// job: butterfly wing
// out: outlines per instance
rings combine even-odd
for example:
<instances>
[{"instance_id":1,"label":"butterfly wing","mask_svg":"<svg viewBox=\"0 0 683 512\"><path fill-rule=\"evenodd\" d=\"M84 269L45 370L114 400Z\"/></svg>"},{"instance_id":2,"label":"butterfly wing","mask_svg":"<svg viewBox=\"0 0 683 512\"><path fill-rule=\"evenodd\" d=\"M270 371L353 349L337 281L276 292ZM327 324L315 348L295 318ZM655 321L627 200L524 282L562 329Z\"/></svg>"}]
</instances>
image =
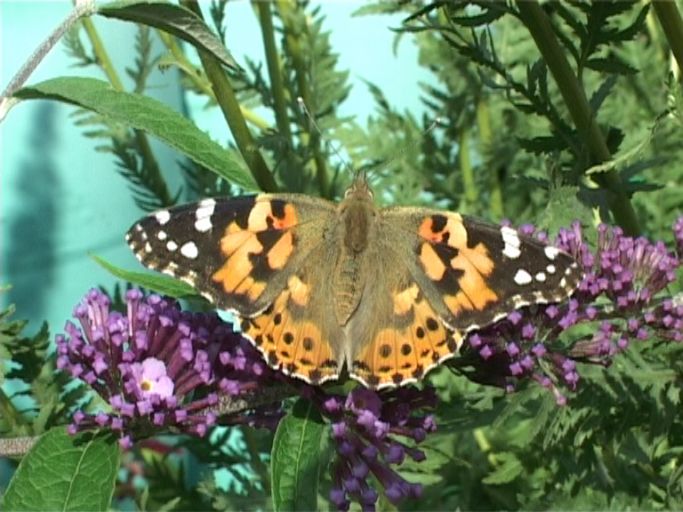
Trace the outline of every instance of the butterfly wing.
<instances>
[{"instance_id":1,"label":"butterfly wing","mask_svg":"<svg viewBox=\"0 0 683 512\"><path fill-rule=\"evenodd\" d=\"M418 282L411 273L397 240L389 237L380 241L369 248L368 259L374 261L373 272L367 274L366 285L360 302L346 328L347 339L345 356L350 376L367 386L378 389L406 384L420 379L432 368L457 352L462 338L441 320L441 315L427 299Z\"/></svg>"},{"instance_id":2,"label":"butterfly wing","mask_svg":"<svg viewBox=\"0 0 683 512\"><path fill-rule=\"evenodd\" d=\"M159 211L141 220L132 226L125 238L137 257L146 267L166 273L186 282L220 308L233 311L241 316L253 316L269 307L286 286L288 278L292 275L319 241L319 233L335 211L335 205L325 200L294 194L263 194L226 199L206 199L200 202Z\"/></svg>"},{"instance_id":3,"label":"butterfly wing","mask_svg":"<svg viewBox=\"0 0 683 512\"><path fill-rule=\"evenodd\" d=\"M582 277L581 271L571 256L554 247L545 244L531 237L519 234L515 229L486 223L451 212L414 208L390 208L382 211L387 228L396 230L395 237L405 239L405 259L411 267L410 271L431 303L450 327L464 332L488 325L522 306L556 302L566 299L577 287Z\"/></svg>"},{"instance_id":4,"label":"butterfly wing","mask_svg":"<svg viewBox=\"0 0 683 512\"><path fill-rule=\"evenodd\" d=\"M329 277L338 255L338 246L327 243L319 243L309 254L307 258L289 278L285 287L275 298L272 304L263 313L251 318L243 318L241 325L243 333L250 338L272 367L313 384L318 384L338 377L343 365L341 356L344 334L334 310L334 280ZM330 234L334 226L328 225L317 236L321 240Z\"/></svg>"},{"instance_id":5,"label":"butterfly wing","mask_svg":"<svg viewBox=\"0 0 683 512\"><path fill-rule=\"evenodd\" d=\"M581 275L575 262L569 255L529 237L521 236L512 228L490 225L449 212L412 208L390 208L382 210L378 231L383 234L368 251L377 272L368 275L366 292L349 326L349 352L345 356L350 365L350 375L368 386L379 388L400 385L420 379L429 370L457 353L466 332L490 324L525 305L560 301L569 296L579 283Z\"/></svg>"},{"instance_id":6,"label":"butterfly wing","mask_svg":"<svg viewBox=\"0 0 683 512\"><path fill-rule=\"evenodd\" d=\"M228 199L207 199L198 203L160 211L141 220L130 229L126 239L139 260L147 267L167 273L188 283L220 308L233 311L240 320L243 333L261 352L271 366L313 384L338 377L340 366L337 355L341 339L341 329L336 323L331 301L332 283L326 276L326 269L331 268L336 260L335 244L324 243L334 236L335 205L324 200L293 194L262 195Z\"/></svg>"}]
</instances>

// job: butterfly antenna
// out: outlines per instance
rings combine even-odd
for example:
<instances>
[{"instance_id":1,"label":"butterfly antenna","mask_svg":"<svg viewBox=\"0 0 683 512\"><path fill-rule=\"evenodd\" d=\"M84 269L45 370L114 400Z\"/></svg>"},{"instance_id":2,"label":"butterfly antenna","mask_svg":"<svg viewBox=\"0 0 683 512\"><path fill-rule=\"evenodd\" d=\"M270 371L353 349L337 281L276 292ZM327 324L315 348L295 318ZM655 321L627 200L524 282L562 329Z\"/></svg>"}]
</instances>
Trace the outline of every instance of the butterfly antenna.
<instances>
[{"instance_id":1,"label":"butterfly antenna","mask_svg":"<svg viewBox=\"0 0 683 512\"><path fill-rule=\"evenodd\" d=\"M354 172L353 168L349 161L345 158L334 144L328 139L324 137L323 133L312 114L307 107L303 98L300 95L297 100L299 107L312 125L319 136L335 155L349 171Z\"/></svg>"}]
</instances>

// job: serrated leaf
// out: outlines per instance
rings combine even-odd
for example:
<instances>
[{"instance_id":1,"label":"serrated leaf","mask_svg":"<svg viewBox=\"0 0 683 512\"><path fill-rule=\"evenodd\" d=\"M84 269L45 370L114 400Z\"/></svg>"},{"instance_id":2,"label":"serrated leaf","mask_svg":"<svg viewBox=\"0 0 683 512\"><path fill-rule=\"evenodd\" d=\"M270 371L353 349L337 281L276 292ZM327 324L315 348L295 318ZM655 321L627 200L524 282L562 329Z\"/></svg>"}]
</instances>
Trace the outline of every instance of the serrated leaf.
<instances>
[{"instance_id":1,"label":"serrated leaf","mask_svg":"<svg viewBox=\"0 0 683 512\"><path fill-rule=\"evenodd\" d=\"M288 510L315 510L317 506L317 497L318 477L321 465L321 439L327 430L317 409L308 400L298 399L291 412L280 421L273 442L271 461L272 491L273 507L275 511Z\"/></svg>"},{"instance_id":2,"label":"serrated leaf","mask_svg":"<svg viewBox=\"0 0 683 512\"><path fill-rule=\"evenodd\" d=\"M102 436L83 435L75 437L68 435L64 427L56 427L44 434L22 460L5 493L0 510L58 510L62 511L77 510L107 510L110 506L119 465L120 451L116 444Z\"/></svg>"},{"instance_id":3,"label":"serrated leaf","mask_svg":"<svg viewBox=\"0 0 683 512\"><path fill-rule=\"evenodd\" d=\"M76 105L98 113L113 122L121 123L132 128L143 130L156 137L186 155L191 159L234 184L251 191L258 189L254 179L231 153L214 141L189 120L157 100L138 94L117 91L106 82L89 78L64 77L53 79L20 89L13 96L22 99L52 99Z\"/></svg>"},{"instance_id":4,"label":"serrated leaf","mask_svg":"<svg viewBox=\"0 0 683 512\"><path fill-rule=\"evenodd\" d=\"M160 29L184 40L196 47L207 51L228 67L237 68L237 64L221 42L211 31L201 18L187 8L175 4L164 2L146 1L134 2L126 1L106 4L99 7L96 12L104 17L139 23Z\"/></svg>"},{"instance_id":5,"label":"serrated leaf","mask_svg":"<svg viewBox=\"0 0 683 512\"><path fill-rule=\"evenodd\" d=\"M157 274L142 272L129 271L116 266L95 255L90 256L101 266L115 276L131 283L156 292L160 294L175 298L183 298L197 295L194 289L187 284L173 278Z\"/></svg>"},{"instance_id":6,"label":"serrated leaf","mask_svg":"<svg viewBox=\"0 0 683 512\"><path fill-rule=\"evenodd\" d=\"M496 469L484 478L482 480L483 483L490 485L497 485L509 483L522 473L524 468L515 454L510 452L495 453L496 460L499 465Z\"/></svg>"},{"instance_id":7,"label":"serrated leaf","mask_svg":"<svg viewBox=\"0 0 683 512\"><path fill-rule=\"evenodd\" d=\"M623 75L632 75L638 73L637 69L622 61L615 57L604 58L596 57L587 60L585 63L585 67L598 71Z\"/></svg>"}]
</instances>

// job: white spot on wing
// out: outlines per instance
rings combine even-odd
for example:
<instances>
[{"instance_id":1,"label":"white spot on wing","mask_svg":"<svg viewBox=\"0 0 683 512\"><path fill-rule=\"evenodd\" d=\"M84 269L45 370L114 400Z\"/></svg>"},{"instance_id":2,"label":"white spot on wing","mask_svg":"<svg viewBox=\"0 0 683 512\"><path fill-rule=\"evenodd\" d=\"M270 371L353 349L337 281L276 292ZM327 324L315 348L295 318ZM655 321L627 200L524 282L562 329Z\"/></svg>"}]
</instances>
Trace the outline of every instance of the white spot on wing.
<instances>
[{"instance_id":1,"label":"white spot on wing","mask_svg":"<svg viewBox=\"0 0 683 512\"><path fill-rule=\"evenodd\" d=\"M519 257L521 252L519 248L520 246L520 240L517 231L507 226L505 226L500 229L504 245L503 254L511 259L515 259Z\"/></svg>"},{"instance_id":2,"label":"white spot on wing","mask_svg":"<svg viewBox=\"0 0 683 512\"><path fill-rule=\"evenodd\" d=\"M546 271L550 274L554 274L556 272L556 268L554 265L550 264L546 267Z\"/></svg>"},{"instance_id":3,"label":"white spot on wing","mask_svg":"<svg viewBox=\"0 0 683 512\"><path fill-rule=\"evenodd\" d=\"M160 225L164 225L165 224L169 221L170 217L170 212L167 210L163 210L159 211L154 214L156 219L159 223Z\"/></svg>"},{"instance_id":4,"label":"white spot on wing","mask_svg":"<svg viewBox=\"0 0 683 512\"><path fill-rule=\"evenodd\" d=\"M197 231L204 232L208 231L212 228L211 217L213 214L215 209L216 201L210 197L199 202L199 204L195 214L196 219L195 224L195 228Z\"/></svg>"},{"instance_id":5,"label":"white spot on wing","mask_svg":"<svg viewBox=\"0 0 683 512\"><path fill-rule=\"evenodd\" d=\"M532 281L532 277L527 271L523 269L519 269L513 278L516 284L520 285L524 285L528 284Z\"/></svg>"},{"instance_id":6,"label":"white spot on wing","mask_svg":"<svg viewBox=\"0 0 683 512\"><path fill-rule=\"evenodd\" d=\"M146 253L150 253L152 252L152 248L148 241L147 243L145 243L144 249Z\"/></svg>"},{"instance_id":7,"label":"white spot on wing","mask_svg":"<svg viewBox=\"0 0 683 512\"><path fill-rule=\"evenodd\" d=\"M176 251L178 248L178 246L176 242L172 240L169 240L166 245L167 249L172 252Z\"/></svg>"},{"instance_id":8,"label":"white spot on wing","mask_svg":"<svg viewBox=\"0 0 683 512\"><path fill-rule=\"evenodd\" d=\"M545 254L547 258L551 260L555 260L560 251L555 247L550 246L546 246L544 249Z\"/></svg>"},{"instance_id":9,"label":"white spot on wing","mask_svg":"<svg viewBox=\"0 0 683 512\"><path fill-rule=\"evenodd\" d=\"M546 274L543 272L538 272L534 277L536 281L540 282L544 282L546 279Z\"/></svg>"},{"instance_id":10,"label":"white spot on wing","mask_svg":"<svg viewBox=\"0 0 683 512\"><path fill-rule=\"evenodd\" d=\"M211 220L209 216L196 220L194 225L196 230L200 232L205 232L209 231L212 227L212 225Z\"/></svg>"},{"instance_id":11,"label":"white spot on wing","mask_svg":"<svg viewBox=\"0 0 683 512\"><path fill-rule=\"evenodd\" d=\"M160 240L166 240L167 236L167 234L165 231L161 230L157 233L157 238Z\"/></svg>"},{"instance_id":12,"label":"white spot on wing","mask_svg":"<svg viewBox=\"0 0 683 512\"><path fill-rule=\"evenodd\" d=\"M194 242L191 241L186 243L181 247L180 251L182 255L190 259L195 259L198 255L198 248Z\"/></svg>"}]
</instances>

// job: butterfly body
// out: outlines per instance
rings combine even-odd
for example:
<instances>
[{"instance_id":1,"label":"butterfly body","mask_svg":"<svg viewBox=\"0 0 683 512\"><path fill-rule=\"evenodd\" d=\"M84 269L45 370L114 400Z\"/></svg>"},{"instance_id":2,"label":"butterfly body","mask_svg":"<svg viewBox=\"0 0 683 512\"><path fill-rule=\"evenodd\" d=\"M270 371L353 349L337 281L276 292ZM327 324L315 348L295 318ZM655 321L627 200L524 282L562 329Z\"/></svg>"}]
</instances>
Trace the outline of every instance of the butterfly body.
<instances>
[{"instance_id":1,"label":"butterfly body","mask_svg":"<svg viewBox=\"0 0 683 512\"><path fill-rule=\"evenodd\" d=\"M370 388L383 388L416 381L434 366L456 354L466 332L490 324L523 305L561 301L575 289L581 276L572 257L510 229L479 222L454 213L422 208L378 208L363 177L355 181L339 204L298 194L265 194L229 199L212 199L155 213L132 226L126 238L142 264L186 281L217 306L233 312L241 321L242 331L263 354L269 365L314 384L337 378L344 372Z\"/></svg>"}]
</instances>

